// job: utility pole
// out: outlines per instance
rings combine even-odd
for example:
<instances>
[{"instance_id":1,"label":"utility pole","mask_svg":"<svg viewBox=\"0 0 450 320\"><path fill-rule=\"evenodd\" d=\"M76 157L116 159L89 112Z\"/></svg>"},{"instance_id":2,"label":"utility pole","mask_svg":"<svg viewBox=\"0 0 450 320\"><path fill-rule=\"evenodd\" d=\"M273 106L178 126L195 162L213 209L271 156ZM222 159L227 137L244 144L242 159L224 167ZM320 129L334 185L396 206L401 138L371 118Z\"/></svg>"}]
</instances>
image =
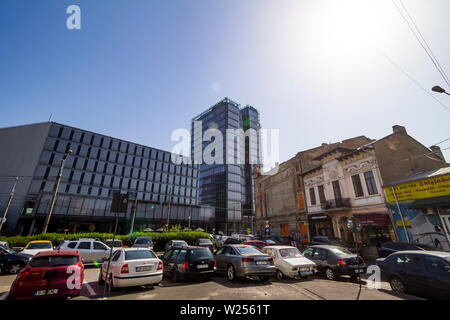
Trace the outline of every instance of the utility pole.
<instances>
[{"instance_id":1,"label":"utility pole","mask_svg":"<svg viewBox=\"0 0 450 320\"><path fill-rule=\"evenodd\" d=\"M169 231L170 216L171 206L172 190L173 189L171 186L169 194L168 207L167 225L167 231Z\"/></svg>"},{"instance_id":2,"label":"utility pole","mask_svg":"<svg viewBox=\"0 0 450 320\"><path fill-rule=\"evenodd\" d=\"M47 231L47 230L50 220L53 210L56 199L57 194L64 167L65 162L70 154L72 154L72 150L69 150L66 154L61 161L61 165L57 179L57 181L54 192L51 202L50 208L46 218L42 232L44 235Z\"/></svg>"},{"instance_id":3,"label":"utility pole","mask_svg":"<svg viewBox=\"0 0 450 320\"><path fill-rule=\"evenodd\" d=\"M2 228L4 223L5 223L7 214L8 211L14 195L16 186L18 181L18 177L16 177L14 184L11 190L9 199L6 207L2 218L0 222L0 232Z\"/></svg>"},{"instance_id":4,"label":"utility pole","mask_svg":"<svg viewBox=\"0 0 450 320\"><path fill-rule=\"evenodd\" d=\"M132 216L131 226L130 230L130 234L132 234L134 226L136 212L137 210L137 193L136 196L136 200L135 198L134 208Z\"/></svg>"},{"instance_id":5,"label":"utility pole","mask_svg":"<svg viewBox=\"0 0 450 320\"><path fill-rule=\"evenodd\" d=\"M191 227L191 223L192 211L192 204L190 204L189 221L188 219L188 229L192 228Z\"/></svg>"}]
</instances>

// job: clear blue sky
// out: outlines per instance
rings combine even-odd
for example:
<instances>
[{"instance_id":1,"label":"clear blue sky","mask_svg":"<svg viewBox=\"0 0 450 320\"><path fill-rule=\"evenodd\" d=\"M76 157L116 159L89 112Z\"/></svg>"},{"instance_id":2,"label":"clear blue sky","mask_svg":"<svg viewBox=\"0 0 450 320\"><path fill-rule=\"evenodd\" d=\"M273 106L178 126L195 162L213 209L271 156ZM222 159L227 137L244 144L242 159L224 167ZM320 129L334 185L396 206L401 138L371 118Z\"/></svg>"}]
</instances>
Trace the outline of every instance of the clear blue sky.
<instances>
[{"instance_id":1,"label":"clear blue sky","mask_svg":"<svg viewBox=\"0 0 450 320\"><path fill-rule=\"evenodd\" d=\"M0 127L46 121L52 112L54 121L171 151L175 143L170 141L172 130L179 128L189 128L191 118L226 96L243 105L250 104L260 110L263 127L280 129L280 160L286 160L301 150L360 135L378 139L392 132L391 125L398 124L405 126L409 134L428 146L450 137L450 112L419 88L378 52L385 54L428 90L436 84L449 89L411 33L390 0L365 1L311 0L91 0L41 0L37 1L1 0L0 5ZM450 0L403 0L446 72L450 75ZM66 7L75 3L81 7L81 30L67 30L66 25ZM431 93L449 108L450 96ZM442 149L450 147L450 140L441 144ZM450 161L450 150L445 150L446 159Z\"/></svg>"}]
</instances>

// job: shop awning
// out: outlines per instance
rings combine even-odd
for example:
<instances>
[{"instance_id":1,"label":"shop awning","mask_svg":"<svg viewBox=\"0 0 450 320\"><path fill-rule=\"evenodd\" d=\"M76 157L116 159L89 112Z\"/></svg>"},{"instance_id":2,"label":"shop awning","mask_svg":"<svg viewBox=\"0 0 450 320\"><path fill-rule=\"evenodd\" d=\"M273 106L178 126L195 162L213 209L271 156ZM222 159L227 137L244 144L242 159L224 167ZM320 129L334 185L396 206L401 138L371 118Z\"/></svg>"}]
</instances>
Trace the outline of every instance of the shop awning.
<instances>
[{"instance_id":1,"label":"shop awning","mask_svg":"<svg viewBox=\"0 0 450 320\"><path fill-rule=\"evenodd\" d=\"M450 206L450 195L448 196L444 196L436 197L421 199L416 200L407 207L410 209L416 209L434 207L439 207Z\"/></svg>"},{"instance_id":2,"label":"shop awning","mask_svg":"<svg viewBox=\"0 0 450 320\"><path fill-rule=\"evenodd\" d=\"M391 225L391 221L389 216L388 214L378 213L371 213L369 214L354 214L354 216L360 220L362 226L384 226Z\"/></svg>"}]
</instances>

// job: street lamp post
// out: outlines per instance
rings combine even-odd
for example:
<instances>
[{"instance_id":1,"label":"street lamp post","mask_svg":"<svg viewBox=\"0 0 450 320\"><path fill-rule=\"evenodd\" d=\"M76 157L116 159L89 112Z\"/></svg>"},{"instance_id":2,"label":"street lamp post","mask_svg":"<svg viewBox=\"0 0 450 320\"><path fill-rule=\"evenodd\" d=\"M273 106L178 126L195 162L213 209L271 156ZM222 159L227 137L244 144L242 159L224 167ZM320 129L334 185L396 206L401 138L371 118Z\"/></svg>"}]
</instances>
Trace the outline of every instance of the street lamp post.
<instances>
[{"instance_id":1,"label":"street lamp post","mask_svg":"<svg viewBox=\"0 0 450 320\"><path fill-rule=\"evenodd\" d=\"M65 163L65 162L70 154L72 154L72 150L69 150L65 155L61 161L61 165L57 179L56 185L55 188L51 202L50 208L46 218L44 226L42 232L44 234L46 233L53 210L56 199L57 194Z\"/></svg>"},{"instance_id":2,"label":"street lamp post","mask_svg":"<svg viewBox=\"0 0 450 320\"><path fill-rule=\"evenodd\" d=\"M445 91L445 89L444 89L439 86L434 86L432 89L432 91L440 93L442 93L446 94L450 96L450 94Z\"/></svg>"}]
</instances>

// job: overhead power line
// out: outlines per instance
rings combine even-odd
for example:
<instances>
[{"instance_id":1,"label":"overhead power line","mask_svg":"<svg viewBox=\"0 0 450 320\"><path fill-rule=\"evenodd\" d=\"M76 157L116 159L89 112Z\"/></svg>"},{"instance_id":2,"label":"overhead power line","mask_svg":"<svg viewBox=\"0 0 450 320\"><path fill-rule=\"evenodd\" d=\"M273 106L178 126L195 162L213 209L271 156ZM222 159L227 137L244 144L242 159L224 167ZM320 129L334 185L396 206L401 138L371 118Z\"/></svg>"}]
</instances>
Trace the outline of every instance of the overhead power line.
<instances>
[{"instance_id":1,"label":"overhead power line","mask_svg":"<svg viewBox=\"0 0 450 320\"><path fill-rule=\"evenodd\" d=\"M420 30L412 17L401 0L399 0L404 12L403 12L398 4L393 0L392 1L397 9L401 16L405 21L416 39L424 50L441 76L450 88L450 82L444 70L420 31Z\"/></svg>"}]
</instances>

